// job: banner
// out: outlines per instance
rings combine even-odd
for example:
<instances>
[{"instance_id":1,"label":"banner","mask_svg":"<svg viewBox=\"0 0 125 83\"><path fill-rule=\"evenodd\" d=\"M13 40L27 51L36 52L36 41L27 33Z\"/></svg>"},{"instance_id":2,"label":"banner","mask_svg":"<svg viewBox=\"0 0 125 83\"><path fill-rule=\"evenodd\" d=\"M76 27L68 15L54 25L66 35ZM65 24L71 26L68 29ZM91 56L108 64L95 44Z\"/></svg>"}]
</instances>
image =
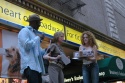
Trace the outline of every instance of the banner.
<instances>
[{"instance_id":1,"label":"banner","mask_svg":"<svg viewBox=\"0 0 125 83\"><path fill-rule=\"evenodd\" d=\"M99 48L99 51L110 54L116 56L118 56L122 58L125 58L124 54L125 56L125 51L116 47L102 41L98 40L96 40Z\"/></svg>"},{"instance_id":2,"label":"banner","mask_svg":"<svg viewBox=\"0 0 125 83\"><path fill-rule=\"evenodd\" d=\"M0 17L1 19L5 19L6 20L20 25L25 26L29 25L29 24L26 20L28 19L29 15L34 14L34 12L32 12L23 8L13 4L4 0L1 0L0 7ZM54 33L58 31L60 31L64 32L64 26L61 24L45 17L41 16L39 17L43 19L41 22L41 25L39 29L40 32L43 32L49 35L53 36Z\"/></svg>"},{"instance_id":3,"label":"banner","mask_svg":"<svg viewBox=\"0 0 125 83\"><path fill-rule=\"evenodd\" d=\"M6 30L2 30L2 42L1 40L2 44L2 48L0 48L0 54L1 58L0 56L1 62L0 61L1 68L0 66L1 73L1 77L6 78L19 78L21 77L20 70L20 55L18 49L18 45L17 47L18 43L18 39L17 36L18 34L14 32L11 32Z\"/></svg>"},{"instance_id":4,"label":"banner","mask_svg":"<svg viewBox=\"0 0 125 83\"><path fill-rule=\"evenodd\" d=\"M71 42L73 42L77 44L81 44L81 40L80 42L81 38L80 38L82 34L82 33L73 29L66 26L66 39Z\"/></svg>"}]
</instances>

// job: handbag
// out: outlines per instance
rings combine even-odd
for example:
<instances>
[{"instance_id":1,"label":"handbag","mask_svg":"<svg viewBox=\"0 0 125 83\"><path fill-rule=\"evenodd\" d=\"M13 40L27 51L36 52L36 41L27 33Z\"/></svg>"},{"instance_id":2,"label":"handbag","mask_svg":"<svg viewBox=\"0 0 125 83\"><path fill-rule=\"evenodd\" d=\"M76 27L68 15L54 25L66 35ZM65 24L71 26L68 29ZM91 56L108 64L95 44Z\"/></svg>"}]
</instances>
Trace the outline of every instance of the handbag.
<instances>
[{"instance_id":1,"label":"handbag","mask_svg":"<svg viewBox=\"0 0 125 83\"><path fill-rule=\"evenodd\" d=\"M56 45L55 45L59 52L61 56L61 59L65 65L68 65L71 61L64 53L60 51L59 47Z\"/></svg>"}]
</instances>

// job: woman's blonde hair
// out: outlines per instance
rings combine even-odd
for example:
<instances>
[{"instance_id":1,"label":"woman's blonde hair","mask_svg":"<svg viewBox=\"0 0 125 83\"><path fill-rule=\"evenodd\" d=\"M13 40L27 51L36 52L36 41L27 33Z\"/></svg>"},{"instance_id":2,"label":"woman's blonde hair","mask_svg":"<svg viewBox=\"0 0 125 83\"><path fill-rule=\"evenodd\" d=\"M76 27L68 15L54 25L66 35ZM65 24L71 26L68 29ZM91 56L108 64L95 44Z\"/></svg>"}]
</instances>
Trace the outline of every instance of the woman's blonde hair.
<instances>
[{"instance_id":1,"label":"woman's blonde hair","mask_svg":"<svg viewBox=\"0 0 125 83\"><path fill-rule=\"evenodd\" d=\"M91 47L96 46L98 49L98 47L95 37L93 33L89 31L84 31L81 36L81 44L84 45L85 45L84 40L84 35L85 33L88 37L88 40L89 44Z\"/></svg>"},{"instance_id":2,"label":"woman's blonde hair","mask_svg":"<svg viewBox=\"0 0 125 83\"><path fill-rule=\"evenodd\" d=\"M64 33L60 31L56 32L54 35L54 39L53 37L52 43L54 43L58 42L58 38L62 36L63 35L64 37Z\"/></svg>"}]
</instances>

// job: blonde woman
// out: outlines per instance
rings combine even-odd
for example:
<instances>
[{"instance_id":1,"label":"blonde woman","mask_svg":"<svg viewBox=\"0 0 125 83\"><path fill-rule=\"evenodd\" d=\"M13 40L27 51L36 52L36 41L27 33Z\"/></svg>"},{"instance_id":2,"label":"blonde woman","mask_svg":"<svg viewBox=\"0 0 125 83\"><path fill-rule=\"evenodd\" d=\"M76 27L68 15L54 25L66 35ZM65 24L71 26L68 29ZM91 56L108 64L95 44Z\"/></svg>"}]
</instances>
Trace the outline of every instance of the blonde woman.
<instances>
[{"instance_id":1,"label":"blonde woman","mask_svg":"<svg viewBox=\"0 0 125 83\"><path fill-rule=\"evenodd\" d=\"M48 52L46 53L49 53L42 58L47 59L49 60L49 64L48 71L50 79L50 83L64 83L64 75L62 70L64 66L64 64L61 59L60 51L64 53L62 48L61 45L64 39L64 33L60 32L56 32L54 35L54 37L52 43L48 49Z\"/></svg>"},{"instance_id":2,"label":"blonde woman","mask_svg":"<svg viewBox=\"0 0 125 83\"><path fill-rule=\"evenodd\" d=\"M83 83L98 83L99 79L99 67L98 66L96 56L97 58L97 51L98 47L96 42L95 37L90 31L86 31L82 33L81 38L81 46L79 47L80 57L82 58L83 62L82 70L83 78Z\"/></svg>"}]
</instances>

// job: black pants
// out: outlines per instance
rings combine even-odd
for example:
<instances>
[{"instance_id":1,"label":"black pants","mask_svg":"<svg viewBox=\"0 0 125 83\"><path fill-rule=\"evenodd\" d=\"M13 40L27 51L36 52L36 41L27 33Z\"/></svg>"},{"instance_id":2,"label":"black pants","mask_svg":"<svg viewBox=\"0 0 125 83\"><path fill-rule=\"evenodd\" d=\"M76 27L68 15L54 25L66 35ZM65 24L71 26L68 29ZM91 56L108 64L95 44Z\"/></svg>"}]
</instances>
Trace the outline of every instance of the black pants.
<instances>
[{"instance_id":1,"label":"black pants","mask_svg":"<svg viewBox=\"0 0 125 83\"><path fill-rule=\"evenodd\" d=\"M42 83L41 73L40 73L36 71L32 70L28 67L28 69L27 67L24 71L24 74L28 81L28 83Z\"/></svg>"}]
</instances>

